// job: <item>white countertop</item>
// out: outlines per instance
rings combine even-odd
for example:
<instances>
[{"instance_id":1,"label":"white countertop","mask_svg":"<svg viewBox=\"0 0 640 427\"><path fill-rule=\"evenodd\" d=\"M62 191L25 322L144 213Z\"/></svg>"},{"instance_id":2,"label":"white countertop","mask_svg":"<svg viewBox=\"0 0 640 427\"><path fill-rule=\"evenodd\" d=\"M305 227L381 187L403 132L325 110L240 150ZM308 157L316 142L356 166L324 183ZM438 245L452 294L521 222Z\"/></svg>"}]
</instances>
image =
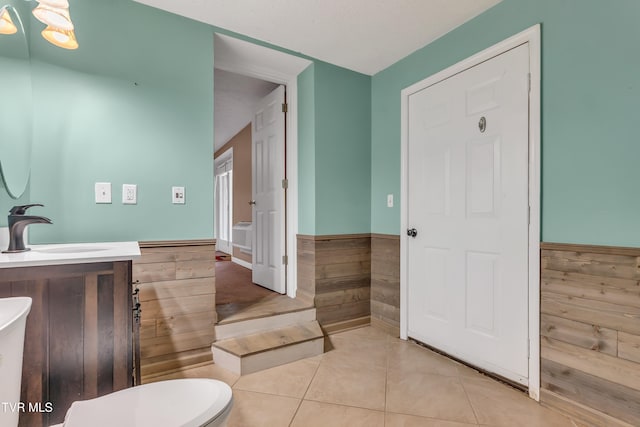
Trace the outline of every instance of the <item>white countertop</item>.
<instances>
[{"instance_id":1,"label":"white countertop","mask_svg":"<svg viewBox=\"0 0 640 427\"><path fill-rule=\"evenodd\" d=\"M141 256L138 242L106 242L104 243L84 243L37 245L28 245L31 251L11 254L0 253L0 268L26 267L56 265L73 264L92 263L133 260Z\"/></svg>"}]
</instances>

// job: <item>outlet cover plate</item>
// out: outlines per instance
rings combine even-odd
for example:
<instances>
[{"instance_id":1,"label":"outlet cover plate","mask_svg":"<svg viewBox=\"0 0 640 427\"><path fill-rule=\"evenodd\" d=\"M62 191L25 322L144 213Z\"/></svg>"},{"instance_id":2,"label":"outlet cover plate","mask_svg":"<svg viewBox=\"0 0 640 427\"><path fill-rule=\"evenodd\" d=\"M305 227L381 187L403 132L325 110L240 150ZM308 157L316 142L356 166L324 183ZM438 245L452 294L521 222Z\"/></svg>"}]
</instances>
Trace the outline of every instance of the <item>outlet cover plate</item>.
<instances>
[{"instance_id":1,"label":"outlet cover plate","mask_svg":"<svg viewBox=\"0 0 640 427\"><path fill-rule=\"evenodd\" d=\"M137 185L131 184L123 184L122 191L122 204L137 204Z\"/></svg>"},{"instance_id":2,"label":"outlet cover plate","mask_svg":"<svg viewBox=\"0 0 640 427\"><path fill-rule=\"evenodd\" d=\"M112 203L111 190L111 183L97 182L95 185L95 204L108 204Z\"/></svg>"},{"instance_id":3,"label":"outlet cover plate","mask_svg":"<svg viewBox=\"0 0 640 427\"><path fill-rule=\"evenodd\" d=\"M172 203L175 204L185 204L185 187L178 187L174 186L173 188L172 186Z\"/></svg>"}]
</instances>

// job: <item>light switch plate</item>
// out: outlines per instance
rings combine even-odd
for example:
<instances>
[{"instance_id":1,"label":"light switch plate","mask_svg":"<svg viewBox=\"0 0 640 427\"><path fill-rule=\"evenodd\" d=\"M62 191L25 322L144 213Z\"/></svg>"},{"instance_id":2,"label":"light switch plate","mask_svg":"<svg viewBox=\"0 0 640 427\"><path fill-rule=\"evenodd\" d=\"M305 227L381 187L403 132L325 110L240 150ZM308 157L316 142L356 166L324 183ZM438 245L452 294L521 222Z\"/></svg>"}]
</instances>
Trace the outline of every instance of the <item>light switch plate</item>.
<instances>
[{"instance_id":1,"label":"light switch plate","mask_svg":"<svg viewBox=\"0 0 640 427\"><path fill-rule=\"evenodd\" d=\"M108 204L112 203L111 192L111 183L97 182L99 183L95 183L95 204Z\"/></svg>"},{"instance_id":2,"label":"light switch plate","mask_svg":"<svg viewBox=\"0 0 640 427\"><path fill-rule=\"evenodd\" d=\"M137 185L131 184L123 184L122 191L122 204L137 204Z\"/></svg>"},{"instance_id":3,"label":"light switch plate","mask_svg":"<svg viewBox=\"0 0 640 427\"><path fill-rule=\"evenodd\" d=\"M185 187L172 187L172 200L173 204L185 204Z\"/></svg>"},{"instance_id":4,"label":"light switch plate","mask_svg":"<svg viewBox=\"0 0 640 427\"><path fill-rule=\"evenodd\" d=\"M388 194L387 197L387 207L391 208L392 207L394 206L394 199L393 194Z\"/></svg>"}]
</instances>

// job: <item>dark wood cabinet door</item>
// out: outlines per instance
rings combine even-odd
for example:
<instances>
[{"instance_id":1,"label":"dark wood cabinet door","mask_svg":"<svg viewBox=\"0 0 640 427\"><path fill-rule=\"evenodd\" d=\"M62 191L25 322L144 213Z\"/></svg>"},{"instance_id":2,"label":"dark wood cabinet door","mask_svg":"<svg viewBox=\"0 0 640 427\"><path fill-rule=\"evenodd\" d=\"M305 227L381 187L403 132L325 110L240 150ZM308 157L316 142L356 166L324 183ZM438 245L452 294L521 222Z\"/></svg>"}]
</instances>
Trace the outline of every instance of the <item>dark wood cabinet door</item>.
<instances>
[{"instance_id":1,"label":"dark wood cabinet door","mask_svg":"<svg viewBox=\"0 0 640 427\"><path fill-rule=\"evenodd\" d=\"M73 401L95 398L133 385L133 352L131 282L131 262L119 262L8 269L0 270L0 297L13 296L29 296L33 300L31 312L27 318L21 397L26 409L20 416L19 426L42 427L62 422L67 410Z\"/></svg>"}]
</instances>

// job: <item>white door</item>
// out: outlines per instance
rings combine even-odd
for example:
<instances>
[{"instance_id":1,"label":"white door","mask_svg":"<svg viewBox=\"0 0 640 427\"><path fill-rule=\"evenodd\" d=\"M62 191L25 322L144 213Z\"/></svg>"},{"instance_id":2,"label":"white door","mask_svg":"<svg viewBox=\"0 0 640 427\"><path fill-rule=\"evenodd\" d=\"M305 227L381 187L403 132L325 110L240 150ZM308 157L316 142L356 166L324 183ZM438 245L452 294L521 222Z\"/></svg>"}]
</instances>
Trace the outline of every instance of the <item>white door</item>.
<instances>
[{"instance_id":1,"label":"white door","mask_svg":"<svg viewBox=\"0 0 640 427\"><path fill-rule=\"evenodd\" d=\"M528 138L529 50L525 44L409 96L408 127L408 225L418 233L407 239L408 319L408 335L474 365L525 385L528 381Z\"/></svg>"},{"instance_id":2,"label":"white door","mask_svg":"<svg viewBox=\"0 0 640 427\"><path fill-rule=\"evenodd\" d=\"M282 105L285 101L285 86L280 86L259 102L252 123L252 173L253 217L252 279L255 283L280 293L285 293L285 274L283 260L285 253L285 191L283 184L285 177L285 114L282 110Z\"/></svg>"},{"instance_id":3,"label":"white door","mask_svg":"<svg viewBox=\"0 0 640 427\"><path fill-rule=\"evenodd\" d=\"M232 254L232 217L233 189L232 156L228 158L225 158L220 161L216 161L215 180L215 192L216 210L215 215L216 249L227 254Z\"/></svg>"}]
</instances>

